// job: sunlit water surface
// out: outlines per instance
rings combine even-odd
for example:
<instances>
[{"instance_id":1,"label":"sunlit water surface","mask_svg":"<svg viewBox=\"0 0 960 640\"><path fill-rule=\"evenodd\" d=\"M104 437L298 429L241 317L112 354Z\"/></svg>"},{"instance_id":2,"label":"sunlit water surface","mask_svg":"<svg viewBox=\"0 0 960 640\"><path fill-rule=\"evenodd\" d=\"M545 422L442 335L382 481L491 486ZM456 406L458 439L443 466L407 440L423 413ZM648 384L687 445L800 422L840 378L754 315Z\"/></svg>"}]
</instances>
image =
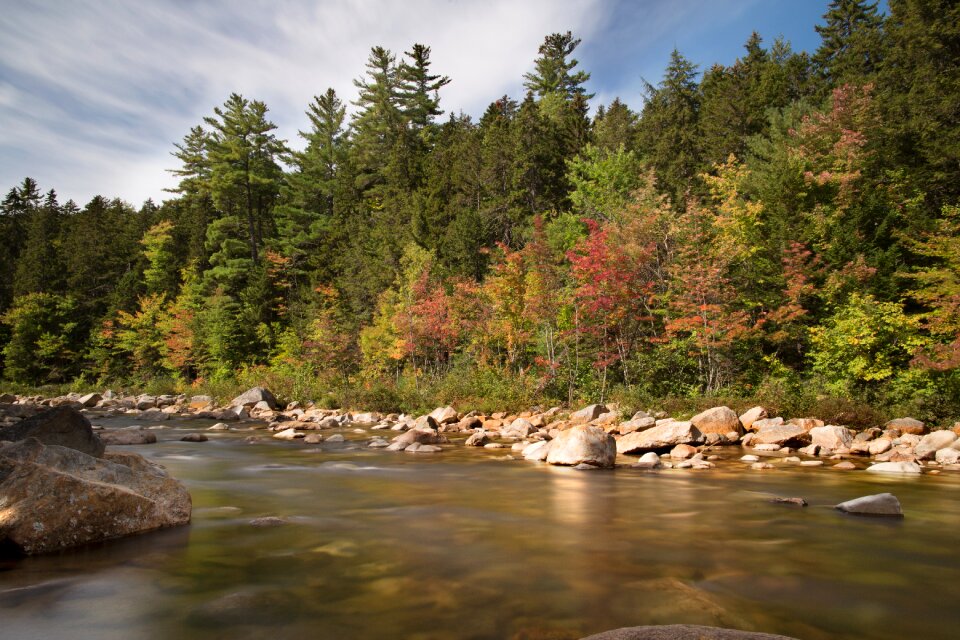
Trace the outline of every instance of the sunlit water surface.
<instances>
[{"instance_id":1,"label":"sunlit water surface","mask_svg":"<svg viewBox=\"0 0 960 640\"><path fill-rule=\"evenodd\" d=\"M739 448L711 471L580 471L503 458L510 452L447 445L442 454L404 454L364 448L372 433L343 429L348 442L315 446L266 439L253 445L243 440L254 432L209 433L210 442L186 443L178 440L210 422L166 422L155 445L128 447L160 463L189 487L194 504L192 525L4 565L0 569L0 637L21 639L242 638L564 639L639 624L694 623L780 633L807 640L831 638L960 638L960 473L907 478L785 466L771 471L753 471L737 461ZM901 522L845 516L830 507L837 502L887 490L898 496L907 515ZM801 496L811 504L804 508L769 503L772 496ZM267 515L287 519L283 526L255 527L249 521ZM109 427L134 424L120 419L93 420Z\"/></svg>"}]
</instances>

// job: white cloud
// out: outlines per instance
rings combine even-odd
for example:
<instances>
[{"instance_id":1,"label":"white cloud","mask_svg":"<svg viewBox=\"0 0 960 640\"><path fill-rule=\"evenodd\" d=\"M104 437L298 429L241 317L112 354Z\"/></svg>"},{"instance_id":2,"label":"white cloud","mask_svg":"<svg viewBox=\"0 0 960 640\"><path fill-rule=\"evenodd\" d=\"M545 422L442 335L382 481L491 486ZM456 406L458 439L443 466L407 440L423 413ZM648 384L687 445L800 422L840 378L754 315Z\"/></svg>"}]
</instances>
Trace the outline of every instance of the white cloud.
<instances>
[{"instance_id":1,"label":"white cloud","mask_svg":"<svg viewBox=\"0 0 960 640\"><path fill-rule=\"evenodd\" d=\"M433 69L454 80L442 91L442 108L476 115L504 92L520 98L523 73L530 69L545 34L569 29L584 40L582 62L591 51L605 65L627 40L650 40L696 11L696 1L649 0L638 14L635 4L603 0L406 0L240 1L196 2L129 2L121 0L13 3L0 16L0 37L4 44L0 84L0 188L12 186L28 175L82 204L97 193L138 203L149 197L161 200L172 179L163 169L173 167L172 145L233 91L267 102L281 137L298 146L297 131L308 126L303 112L311 98L332 85L346 103L355 98L353 79L362 75L370 46L380 44L400 55L416 41L432 46ZM635 25L609 24L616 14L644 17ZM621 89L615 83L594 89L605 97Z\"/></svg>"}]
</instances>

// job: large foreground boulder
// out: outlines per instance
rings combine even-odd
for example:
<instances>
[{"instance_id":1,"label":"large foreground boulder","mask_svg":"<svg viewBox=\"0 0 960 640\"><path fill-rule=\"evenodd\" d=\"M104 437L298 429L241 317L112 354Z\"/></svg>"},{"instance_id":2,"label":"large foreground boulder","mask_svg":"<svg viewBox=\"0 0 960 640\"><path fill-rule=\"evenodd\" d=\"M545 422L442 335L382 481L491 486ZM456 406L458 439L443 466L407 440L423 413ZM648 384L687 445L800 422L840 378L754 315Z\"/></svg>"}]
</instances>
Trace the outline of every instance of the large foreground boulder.
<instances>
[{"instance_id":1,"label":"large foreground boulder","mask_svg":"<svg viewBox=\"0 0 960 640\"><path fill-rule=\"evenodd\" d=\"M607 468L613 467L617 452L616 441L602 427L583 425L579 425L561 432L551 442L546 462L555 465L569 465L573 466L581 464Z\"/></svg>"},{"instance_id":2,"label":"large foreground boulder","mask_svg":"<svg viewBox=\"0 0 960 640\"><path fill-rule=\"evenodd\" d=\"M616 443L617 452L622 454L643 453L650 451L668 450L680 444L698 445L704 442L703 434L689 422L667 422L643 431L635 432L620 438Z\"/></svg>"},{"instance_id":3,"label":"large foreground boulder","mask_svg":"<svg viewBox=\"0 0 960 640\"><path fill-rule=\"evenodd\" d=\"M587 637L581 640L795 640L786 636L752 632L714 627L691 625L656 625L624 628L608 631Z\"/></svg>"},{"instance_id":4,"label":"large foreground boulder","mask_svg":"<svg viewBox=\"0 0 960 640\"><path fill-rule=\"evenodd\" d=\"M0 446L0 554L8 555L44 553L97 541L189 523L193 504L190 495L181 483L169 477L165 470L136 454L111 452L97 458L73 449L55 445L45 445L36 439L31 438Z\"/></svg>"},{"instance_id":5,"label":"large foreground boulder","mask_svg":"<svg viewBox=\"0 0 960 640\"><path fill-rule=\"evenodd\" d=\"M230 405L234 407L251 407L261 402L266 402L269 407L274 410L279 409L279 405L273 394L267 389L258 386L250 389L235 398L231 401Z\"/></svg>"},{"instance_id":6,"label":"large foreground boulder","mask_svg":"<svg viewBox=\"0 0 960 640\"><path fill-rule=\"evenodd\" d=\"M90 422L83 414L71 407L61 406L40 413L10 427L0 428L0 441L6 440L15 442L34 437L43 444L61 446L79 451L94 457L102 456L105 448L104 444L93 430Z\"/></svg>"}]
</instances>

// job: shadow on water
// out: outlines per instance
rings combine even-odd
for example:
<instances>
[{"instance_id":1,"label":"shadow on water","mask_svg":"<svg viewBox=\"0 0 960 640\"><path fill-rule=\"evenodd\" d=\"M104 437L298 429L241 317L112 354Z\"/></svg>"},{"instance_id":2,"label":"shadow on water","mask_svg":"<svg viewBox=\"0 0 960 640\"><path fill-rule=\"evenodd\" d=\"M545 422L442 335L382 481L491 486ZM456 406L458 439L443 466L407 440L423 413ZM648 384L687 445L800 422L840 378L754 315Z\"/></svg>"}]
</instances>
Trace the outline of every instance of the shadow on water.
<instances>
[{"instance_id":1,"label":"shadow on water","mask_svg":"<svg viewBox=\"0 0 960 640\"><path fill-rule=\"evenodd\" d=\"M579 471L505 459L505 451L448 446L440 455L412 455L364 448L370 434L343 429L347 442L306 446L299 442L245 441L255 431L209 432L210 442L185 444L178 439L209 424L183 421L160 425L157 445L130 448L164 465L187 484L195 503L192 525L9 564L0 573L0 637L7 638L346 638L474 639L573 638L620 626L674 623L706 624L780 633L808 640L835 638L953 638L960 618L952 595L960 578L956 546L960 529L960 478L946 474L906 480L827 470L789 469L755 473L730 460L711 471ZM832 504L882 490L897 494L908 516L899 522L857 518L835 512ZM773 497L803 496L811 505L804 508L769 503ZM272 526L253 526L251 520L273 516Z\"/></svg>"}]
</instances>

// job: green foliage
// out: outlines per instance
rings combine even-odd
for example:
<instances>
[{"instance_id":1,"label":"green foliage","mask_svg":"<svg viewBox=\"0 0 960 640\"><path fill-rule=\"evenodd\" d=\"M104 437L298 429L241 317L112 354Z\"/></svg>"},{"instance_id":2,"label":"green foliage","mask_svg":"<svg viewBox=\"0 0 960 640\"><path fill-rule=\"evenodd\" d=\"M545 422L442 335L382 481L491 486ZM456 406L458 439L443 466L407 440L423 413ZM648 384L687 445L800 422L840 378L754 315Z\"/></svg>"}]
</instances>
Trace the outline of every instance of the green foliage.
<instances>
[{"instance_id":1,"label":"green foliage","mask_svg":"<svg viewBox=\"0 0 960 640\"><path fill-rule=\"evenodd\" d=\"M824 325L811 329L812 350L810 354L813 370L827 380L835 391L843 393L858 389L903 375L916 351L925 345L918 331L919 327L918 319L905 315L901 304L878 301L869 295L855 294L830 317Z\"/></svg>"},{"instance_id":2,"label":"green foliage","mask_svg":"<svg viewBox=\"0 0 960 640\"><path fill-rule=\"evenodd\" d=\"M9 341L3 349L5 374L11 379L35 385L63 382L70 379L79 372L81 361L82 334L76 321L77 305L73 298L45 293L32 293L15 299L13 305L2 318L3 323L9 327L10 335Z\"/></svg>"}]
</instances>

